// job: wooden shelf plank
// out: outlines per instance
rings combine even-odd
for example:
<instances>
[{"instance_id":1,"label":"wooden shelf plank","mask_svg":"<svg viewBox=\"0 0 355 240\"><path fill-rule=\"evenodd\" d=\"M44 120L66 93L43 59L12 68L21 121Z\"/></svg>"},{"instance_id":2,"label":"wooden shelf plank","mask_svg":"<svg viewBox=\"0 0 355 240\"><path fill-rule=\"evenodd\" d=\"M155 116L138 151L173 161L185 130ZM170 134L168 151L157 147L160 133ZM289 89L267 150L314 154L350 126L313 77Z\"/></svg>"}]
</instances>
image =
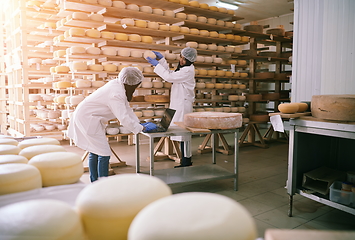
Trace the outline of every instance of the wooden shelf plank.
<instances>
[{"instance_id":1,"label":"wooden shelf plank","mask_svg":"<svg viewBox=\"0 0 355 240\"><path fill-rule=\"evenodd\" d=\"M105 8L105 6L97 4L92 4L77 0L64 0L66 1L61 1L61 3L59 6L60 8L65 10L68 9L78 10L87 12L91 13L92 12L98 12Z\"/></svg>"},{"instance_id":2,"label":"wooden shelf plank","mask_svg":"<svg viewBox=\"0 0 355 240\"><path fill-rule=\"evenodd\" d=\"M59 30L64 31L69 29L72 27L79 27L88 29L95 28L99 28L105 25L105 23L103 22L94 21L90 20L83 20L71 19L65 23L64 26L58 27L57 30Z\"/></svg>"},{"instance_id":3,"label":"wooden shelf plank","mask_svg":"<svg viewBox=\"0 0 355 240\"><path fill-rule=\"evenodd\" d=\"M117 40L107 40L98 44L98 47L108 46L117 47L122 47L135 48L142 49L161 50L168 50L175 51L173 50L179 51L184 48L182 47L170 45L158 44L152 44L140 42L123 41Z\"/></svg>"},{"instance_id":4,"label":"wooden shelf plank","mask_svg":"<svg viewBox=\"0 0 355 240\"><path fill-rule=\"evenodd\" d=\"M248 42L236 41L227 39L219 38L215 38L198 35L190 34L185 34L177 37L173 37L172 40L175 41L182 41L180 40L189 41L194 41L202 43L215 43L228 45L227 44L237 45L241 45L248 44Z\"/></svg>"}]
</instances>

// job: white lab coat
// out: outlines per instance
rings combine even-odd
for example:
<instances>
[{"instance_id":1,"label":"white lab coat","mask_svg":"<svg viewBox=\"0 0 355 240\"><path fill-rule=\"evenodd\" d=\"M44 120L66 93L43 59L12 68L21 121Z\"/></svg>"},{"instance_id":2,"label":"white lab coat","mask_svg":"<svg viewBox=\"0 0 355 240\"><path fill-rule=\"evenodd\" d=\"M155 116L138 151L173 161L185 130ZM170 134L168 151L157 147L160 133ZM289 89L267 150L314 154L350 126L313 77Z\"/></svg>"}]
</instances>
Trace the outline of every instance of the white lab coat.
<instances>
[{"instance_id":1,"label":"white lab coat","mask_svg":"<svg viewBox=\"0 0 355 240\"><path fill-rule=\"evenodd\" d=\"M174 122L183 122L185 114L193 112L193 103L195 99L195 69L193 65L183 67L178 71L173 71L169 69L169 66L165 58L159 59L159 64L155 67L154 72L167 82L171 82L172 84L170 96L170 108L175 109L176 111L172 121L171 125L175 125ZM179 141L190 141L192 136L176 136L171 138L172 140Z\"/></svg>"},{"instance_id":2,"label":"white lab coat","mask_svg":"<svg viewBox=\"0 0 355 240\"><path fill-rule=\"evenodd\" d=\"M109 82L84 99L77 107L72 116L70 122L68 129L68 135L75 143L81 149L103 156L111 156L111 151L106 136L105 129L107 121L113 119L117 118L121 124L135 134L139 133L143 130L143 126L139 124L139 120L129 105L123 83L116 79Z\"/></svg>"}]
</instances>

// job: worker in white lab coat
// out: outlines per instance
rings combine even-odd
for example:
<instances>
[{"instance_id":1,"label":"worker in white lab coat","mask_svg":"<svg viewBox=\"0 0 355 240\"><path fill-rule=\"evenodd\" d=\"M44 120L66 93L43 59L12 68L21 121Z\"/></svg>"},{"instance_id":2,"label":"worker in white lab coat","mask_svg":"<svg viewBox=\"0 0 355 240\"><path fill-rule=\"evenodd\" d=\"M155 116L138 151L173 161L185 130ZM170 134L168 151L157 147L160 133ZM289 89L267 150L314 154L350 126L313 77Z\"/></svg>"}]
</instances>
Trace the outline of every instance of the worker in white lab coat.
<instances>
[{"instance_id":1,"label":"worker in white lab coat","mask_svg":"<svg viewBox=\"0 0 355 240\"><path fill-rule=\"evenodd\" d=\"M134 67L126 67L119 73L118 78L112 80L87 97L78 105L71 118L68 130L68 135L78 147L89 152L89 157L88 162L90 173L90 181L95 181L100 177L108 176L109 162L111 154L111 150L107 140L105 130L108 120L117 118L123 126L135 134L139 133L146 128L140 124L139 120L129 105L133 93L143 79L143 75L141 71Z\"/></svg>"},{"instance_id":2,"label":"worker in white lab coat","mask_svg":"<svg viewBox=\"0 0 355 240\"><path fill-rule=\"evenodd\" d=\"M195 99L195 69L193 63L195 62L197 55L196 49L189 47L182 49L178 65L174 71L170 69L166 60L161 53L153 51L157 59L147 58L148 62L155 66L154 72L166 81L172 83L170 101L170 108L175 109L176 111L171 123L178 122L183 122L184 116L185 114L193 112L193 103ZM174 167L184 167L192 165L191 158L192 154L191 149L191 136L173 136L170 140L180 141L182 155L181 164Z\"/></svg>"}]
</instances>

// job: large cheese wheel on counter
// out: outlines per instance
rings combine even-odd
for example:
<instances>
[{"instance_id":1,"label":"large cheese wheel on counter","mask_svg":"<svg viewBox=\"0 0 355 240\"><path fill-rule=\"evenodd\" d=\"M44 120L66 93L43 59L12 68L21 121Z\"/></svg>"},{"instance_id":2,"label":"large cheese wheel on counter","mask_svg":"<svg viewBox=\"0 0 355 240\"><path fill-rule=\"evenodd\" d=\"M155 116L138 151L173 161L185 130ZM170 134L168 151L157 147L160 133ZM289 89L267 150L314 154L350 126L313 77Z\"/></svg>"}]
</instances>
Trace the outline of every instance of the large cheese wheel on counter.
<instances>
[{"instance_id":1,"label":"large cheese wheel on counter","mask_svg":"<svg viewBox=\"0 0 355 240\"><path fill-rule=\"evenodd\" d=\"M57 139L51 138L35 138L33 139L27 139L20 142L19 141L18 147L22 149L23 149L30 146L39 145L60 145L60 143Z\"/></svg>"},{"instance_id":2,"label":"large cheese wheel on counter","mask_svg":"<svg viewBox=\"0 0 355 240\"><path fill-rule=\"evenodd\" d=\"M130 174L119 174L121 175L112 176L108 178L103 178L85 187L79 194L76 200L76 207L84 224L85 229L89 239L127 239L127 235L130 224L139 211L140 211L149 204L157 200L171 195L172 193L168 185L158 178L153 176Z\"/></svg>"},{"instance_id":3,"label":"large cheese wheel on counter","mask_svg":"<svg viewBox=\"0 0 355 240\"><path fill-rule=\"evenodd\" d=\"M246 240L256 239L257 235L256 225L253 218L244 206L230 198L214 193L191 192L176 194L160 199L150 204L137 214L130 227L128 235L128 239L133 240L164 239L172 239L171 236L175 239L223 239Z\"/></svg>"},{"instance_id":4,"label":"large cheese wheel on counter","mask_svg":"<svg viewBox=\"0 0 355 240\"><path fill-rule=\"evenodd\" d=\"M0 155L0 164L15 163L22 163L26 164L28 163L28 159L26 157L18 155L12 154L8 154L10 155Z\"/></svg>"},{"instance_id":5,"label":"large cheese wheel on counter","mask_svg":"<svg viewBox=\"0 0 355 240\"><path fill-rule=\"evenodd\" d=\"M29 160L28 164L36 167L40 171L42 178L42 186L50 186L70 184L74 183L78 181L82 175L84 171L82 160L80 155L72 152L60 152L60 155L56 152L49 152L40 154L33 157Z\"/></svg>"},{"instance_id":6,"label":"large cheese wheel on counter","mask_svg":"<svg viewBox=\"0 0 355 240\"><path fill-rule=\"evenodd\" d=\"M63 146L59 145L39 145L35 146L31 146L21 150L19 154L21 156L25 157L29 160L35 156L43 153L54 152L66 152L66 150Z\"/></svg>"},{"instance_id":7,"label":"large cheese wheel on counter","mask_svg":"<svg viewBox=\"0 0 355 240\"><path fill-rule=\"evenodd\" d=\"M19 163L10 163L6 164L0 164L0 195L13 193L31 190L33 189L42 188L41 174L38 169L33 166L27 164Z\"/></svg>"},{"instance_id":8,"label":"large cheese wheel on counter","mask_svg":"<svg viewBox=\"0 0 355 240\"><path fill-rule=\"evenodd\" d=\"M79 216L70 205L59 200L49 199L35 199L33 200L27 200L14 203L5 206L0 209L0 231L2 236L12 236L8 239L55 239L78 240L85 240L83 227Z\"/></svg>"},{"instance_id":9,"label":"large cheese wheel on counter","mask_svg":"<svg viewBox=\"0 0 355 240\"><path fill-rule=\"evenodd\" d=\"M242 126L242 114L238 113L232 113L212 112L196 112L192 113L189 113L184 115L184 125L188 127L196 128L213 129L231 129L238 128Z\"/></svg>"},{"instance_id":10,"label":"large cheese wheel on counter","mask_svg":"<svg viewBox=\"0 0 355 240\"><path fill-rule=\"evenodd\" d=\"M311 112L313 117L330 120L347 121L355 121L355 95L351 94L344 94L342 95L316 95L312 96L311 107Z\"/></svg>"}]
</instances>

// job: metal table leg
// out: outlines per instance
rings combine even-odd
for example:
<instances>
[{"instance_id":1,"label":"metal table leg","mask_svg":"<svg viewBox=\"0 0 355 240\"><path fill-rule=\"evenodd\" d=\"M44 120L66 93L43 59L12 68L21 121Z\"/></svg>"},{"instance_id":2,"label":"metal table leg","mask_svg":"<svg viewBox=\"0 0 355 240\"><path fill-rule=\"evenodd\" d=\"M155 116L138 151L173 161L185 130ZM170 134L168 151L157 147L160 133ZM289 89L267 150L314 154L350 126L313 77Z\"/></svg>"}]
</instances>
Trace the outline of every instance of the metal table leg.
<instances>
[{"instance_id":1,"label":"metal table leg","mask_svg":"<svg viewBox=\"0 0 355 240\"><path fill-rule=\"evenodd\" d=\"M139 173L140 171L140 157L139 142L139 134L137 134L135 135L136 141L135 140L136 144L136 173Z\"/></svg>"},{"instance_id":2,"label":"metal table leg","mask_svg":"<svg viewBox=\"0 0 355 240\"><path fill-rule=\"evenodd\" d=\"M149 142L150 150L150 175L153 176L154 174L154 139L153 137L149 137L150 143Z\"/></svg>"},{"instance_id":3,"label":"metal table leg","mask_svg":"<svg viewBox=\"0 0 355 240\"><path fill-rule=\"evenodd\" d=\"M238 157L239 153L238 136L238 132L235 132L234 135L234 146L235 144L234 151L234 172L235 176L234 183L234 190L237 191L238 189Z\"/></svg>"},{"instance_id":4,"label":"metal table leg","mask_svg":"<svg viewBox=\"0 0 355 240\"><path fill-rule=\"evenodd\" d=\"M292 213L293 201L293 195L289 195L289 205L288 216L291 217L292 217Z\"/></svg>"}]
</instances>

